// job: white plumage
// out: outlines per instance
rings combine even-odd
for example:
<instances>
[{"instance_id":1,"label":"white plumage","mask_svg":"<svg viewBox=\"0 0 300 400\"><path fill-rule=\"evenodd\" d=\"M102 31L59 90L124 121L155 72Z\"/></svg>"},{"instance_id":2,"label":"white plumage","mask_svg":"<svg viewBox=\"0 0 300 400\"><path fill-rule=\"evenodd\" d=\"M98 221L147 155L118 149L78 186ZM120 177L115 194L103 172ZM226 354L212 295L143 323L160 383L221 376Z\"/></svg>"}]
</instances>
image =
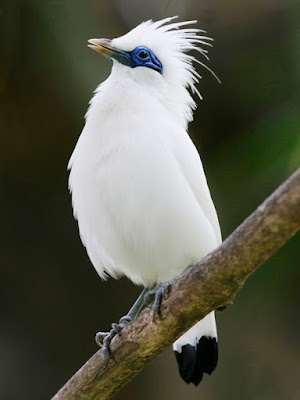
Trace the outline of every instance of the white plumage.
<instances>
[{"instance_id":1,"label":"white plumage","mask_svg":"<svg viewBox=\"0 0 300 400\"><path fill-rule=\"evenodd\" d=\"M184 27L196 21L171 23L171 18L156 22L148 21L138 26L127 34L111 41L109 47L130 55L137 46L145 46L162 64L162 72L143 65L126 65L110 56L113 62L112 71L108 79L97 87L86 116L86 123L69 162L70 175L69 184L72 195L74 214L78 221L81 239L98 274L104 279L109 275L116 278L124 274L136 284L151 287L155 282L168 280L179 274L189 265L193 264L221 243L221 235L217 215L210 194L199 155L187 133L188 122L192 120L195 103L188 91L197 92L195 85L199 77L192 63L197 60L184 52L195 49L205 56L206 51L196 45L207 44L208 37L199 35L200 30ZM204 322L206 333L199 324L195 337L199 338L203 335L216 337L214 314L206 317L208 325ZM173 345L178 353L185 343L184 336ZM195 344L191 338L191 332L186 334L186 343Z\"/></svg>"}]
</instances>

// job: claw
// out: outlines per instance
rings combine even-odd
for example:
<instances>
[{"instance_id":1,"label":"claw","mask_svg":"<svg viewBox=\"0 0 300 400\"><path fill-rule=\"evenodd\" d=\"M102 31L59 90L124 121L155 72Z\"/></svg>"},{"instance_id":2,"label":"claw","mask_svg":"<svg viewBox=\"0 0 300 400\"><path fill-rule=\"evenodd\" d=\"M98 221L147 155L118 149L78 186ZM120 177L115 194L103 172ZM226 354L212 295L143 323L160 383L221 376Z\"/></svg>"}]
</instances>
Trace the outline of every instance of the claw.
<instances>
[{"instance_id":1,"label":"claw","mask_svg":"<svg viewBox=\"0 0 300 400\"><path fill-rule=\"evenodd\" d=\"M95 340L98 346L101 347L102 347L104 338L110 333L108 332L97 332L95 336Z\"/></svg>"},{"instance_id":2,"label":"claw","mask_svg":"<svg viewBox=\"0 0 300 400\"><path fill-rule=\"evenodd\" d=\"M142 292L134 304L129 311L128 314L119 319L119 323L113 323L110 332L98 332L95 337L96 342L99 347L102 347L102 353L104 358L107 359L110 354L110 344L113 338L117 335L121 336L122 330L140 311L144 305L145 297L149 290L148 288L144 288Z\"/></svg>"},{"instance_id":3,"label":"claw","mask_svg":"<svg viewBox=\"0 0 300 400\"><path fill-rule=\"evenodd\" d=\"M113 323L112 326L113 330L118 334L121 332L122 328L121 324Z\"/></svg>"},{"instance_id":4,"label":"claw","mask_svg":"<svg viewBox=\"0 0 300 400\"><path fill-rule=\"evenodd\" d=\"M162 300L165 294L169 292L170 289L173 282L173 280L169 280L171 281L160 283L157 287L157 288L148 292L147 297L154 296L154 302L152 308L153 315L152 316L152 320L154 323L156 316L160 316L161 312L161 306Z\"/></svg>"},{"instance_id":5,"label":"claw","mask_svg":"<svg viewBox=\"0 0 300 400\"><path fill-rule=\"evenodd\" d=\"M121 317L119 321L119 324L123 324L126 323L124 324L131 322L132 320L132 318L128 315Z\"/></svg>"},{"instance_id":6,"label":"claw","mask_svg":"<svg viewBox=\"0 0 300 400\"><path fill-rule=\"evenodd\" d=\"M112 323L112 329L108 332L98 332L95 337L95 340L98 346L102 348L102 353L104 358L107 359L110 354L110 344L113 338L117 335L121 336L121 333L122 329L133 319L129 316L127 315L120 319L119 323Z\"/></svg>"},{"instance_id":7,"label":"claw","mask_svg":"<svg viewBox=\"0 0 300 400\"><path fill-rule=\"evenodd\" d=\"M109 346L112 339L115 335L115 333L113 336L111 331L107 336L106 335L103 341L102 352L102 354L104 359L106 359L108 358L110 354L110 350Z\"/></svg>"}]
</instances>

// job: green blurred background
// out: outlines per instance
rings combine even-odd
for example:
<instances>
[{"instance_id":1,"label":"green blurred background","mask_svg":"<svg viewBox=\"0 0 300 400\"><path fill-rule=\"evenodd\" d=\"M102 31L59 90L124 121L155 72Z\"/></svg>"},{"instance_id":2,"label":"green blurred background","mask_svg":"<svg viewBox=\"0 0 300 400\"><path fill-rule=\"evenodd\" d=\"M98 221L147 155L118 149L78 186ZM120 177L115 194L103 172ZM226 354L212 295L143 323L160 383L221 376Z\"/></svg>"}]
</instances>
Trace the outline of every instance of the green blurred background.
<instances>
[{"instance_id":1,"label":"green blurred background","mask_svg":"<svg viewBox=\"0 0 300 400\"><path fill-rule=\"evenodd\" d=\"M1 260L0 279L0 398L4 400L16 399L37 400L50 398L81 365L97 350L94 340L95 331L106 329L128 310L140 290L125 279L102 282L91 265L80 241L67 187L67 163L84 123L83 117L93 89L110 74L110 63L86 47L87 39L94 37L118 37L144 20L179 14L181 19L198 19L200 27L215 39L215 46L210 51L210 66L222 80L222 86L205 70L198 68L203 77L199 87L204 98L195 113L195 120L190 126L190 133L201 155L225 238L246 217L300 164L299 69L300 65L299 0L233 0L163 1L111 0L63 1L7 0L0 4L1 50L0 87L1 91L0 124L1 128L0 165ZM299 235L291 240L248 280L232 307L217 315L220 347L220 360L217 370L197 388L187 386L179 377L172 350L168 350L153 362L118 395L117 399L210 399L284 399L295 400L300 398L299 370Z\"/></svg>"}]
</instances>

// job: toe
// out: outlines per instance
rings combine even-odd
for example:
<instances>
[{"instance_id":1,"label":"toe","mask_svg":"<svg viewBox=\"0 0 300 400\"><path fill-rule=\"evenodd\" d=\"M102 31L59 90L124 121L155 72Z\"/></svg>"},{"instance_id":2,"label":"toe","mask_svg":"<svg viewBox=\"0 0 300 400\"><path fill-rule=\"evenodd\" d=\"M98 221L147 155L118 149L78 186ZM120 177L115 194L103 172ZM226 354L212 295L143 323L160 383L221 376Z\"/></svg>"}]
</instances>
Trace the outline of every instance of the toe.
<instances>
[{"instance_id":1,"label":"toe","mask_svg":"<svg viewBox=\"0 0 300 400\"><path fill-rule=\"evenodd\" d=\"M132 318L130 316L126 315L126 316L121 317L119 321L119 324L124 326L125 325L132 321Z\"/></svg>"},{"instance_id":2,"label":"toe","mask_svg":"<svg viewBox=\"0 0 300 400\"><path fill-rule=\"evenodd\" d=\"M115 333L119 334L122 329L122 326L120 324L114 323L112 325L112 329Z\"/></svg>"},{"instance_id":3,"label":"toe","mask_svg":"<svg viewBox=\"0 0 300 400\"><path fill-rule=\"evenodd\" d=\"M102 349L102 354L104 359L108 359L110 354L109 346L103 346Z\"/></svg>"},{"instance_id":4,"label":"toe","mask_svg":"<svg viewBox=\"0 0 300 400\"><path fill-rule=\"evenodd\" d=\"M97 345L100 347L102 347L103 342L104 338L108 335L108 332L97 332L95 336L95 340Z\"/></svg>"}]
</instances>

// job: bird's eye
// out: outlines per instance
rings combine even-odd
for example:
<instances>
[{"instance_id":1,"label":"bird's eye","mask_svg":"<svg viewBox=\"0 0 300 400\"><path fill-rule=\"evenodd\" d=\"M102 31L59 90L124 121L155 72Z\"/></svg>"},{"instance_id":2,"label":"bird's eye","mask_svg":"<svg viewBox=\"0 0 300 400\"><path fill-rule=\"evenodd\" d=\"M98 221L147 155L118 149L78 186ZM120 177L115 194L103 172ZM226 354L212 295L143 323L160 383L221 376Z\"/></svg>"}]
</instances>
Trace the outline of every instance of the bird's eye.
<instances>
[{"instance_id":1,"label":"bird's eye","mask_svg":"<svg viewBox=\"0 0 300 400\"><path fill-rule=\"evenodd\" d=\"M148 58L149 58L149 56L148 52L147 52L143 50L139 52L138 55L139 58L144 60Z\"/></svg>"}]
</instances>

